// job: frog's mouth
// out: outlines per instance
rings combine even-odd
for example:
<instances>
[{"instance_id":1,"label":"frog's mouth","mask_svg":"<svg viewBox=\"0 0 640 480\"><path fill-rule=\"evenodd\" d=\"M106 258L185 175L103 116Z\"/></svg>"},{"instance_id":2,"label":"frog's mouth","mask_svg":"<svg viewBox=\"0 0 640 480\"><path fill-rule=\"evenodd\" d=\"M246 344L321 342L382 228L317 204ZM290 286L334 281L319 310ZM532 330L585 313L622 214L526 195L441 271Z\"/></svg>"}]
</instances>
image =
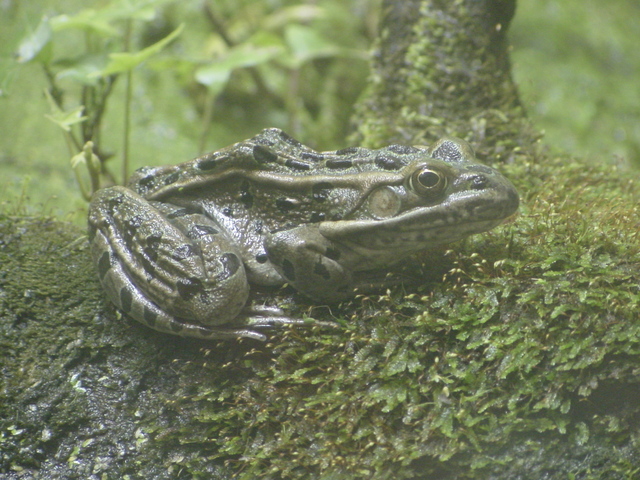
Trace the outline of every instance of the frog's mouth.
<instances>
[{"instance_id":1,"label":"frog's mouth","mask_svg":"<svg viewBox=\"0 0 640 480\"><path fill-rule=\"evenodd\" d=\"M327 238L372 253L378 251L399 248L404 252L419 250L455 241L470 235L487 231L501 224L517 211L519 204L519 197L514 187L509 185L499 190L492 189L458 192L452 194L444 201L436 205L417 207L389 218L377 220L346 220L320 223L320 233Z\"/></svg>"}]
</instances>

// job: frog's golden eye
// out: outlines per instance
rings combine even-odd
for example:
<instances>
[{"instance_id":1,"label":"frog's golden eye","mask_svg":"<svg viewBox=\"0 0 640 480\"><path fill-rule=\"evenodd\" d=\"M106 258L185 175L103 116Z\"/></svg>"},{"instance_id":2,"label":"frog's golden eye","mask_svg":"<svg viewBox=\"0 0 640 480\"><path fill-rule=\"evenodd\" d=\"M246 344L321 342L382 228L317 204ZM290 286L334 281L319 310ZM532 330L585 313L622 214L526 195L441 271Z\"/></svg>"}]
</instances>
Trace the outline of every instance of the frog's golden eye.
<instances>
[{"instance_id":1,"label":"frog's golden eye","mask_svg":"<svg viewBox=\"0 0 640 480\"><path fill-rule=\"evenodd\" d=\"M428 167L425 167L418 169L409 177L409 185L410 189L420 196L429 197L440 194L447 187L447 179L443 172Z\"/></svg>"}]
</instances>

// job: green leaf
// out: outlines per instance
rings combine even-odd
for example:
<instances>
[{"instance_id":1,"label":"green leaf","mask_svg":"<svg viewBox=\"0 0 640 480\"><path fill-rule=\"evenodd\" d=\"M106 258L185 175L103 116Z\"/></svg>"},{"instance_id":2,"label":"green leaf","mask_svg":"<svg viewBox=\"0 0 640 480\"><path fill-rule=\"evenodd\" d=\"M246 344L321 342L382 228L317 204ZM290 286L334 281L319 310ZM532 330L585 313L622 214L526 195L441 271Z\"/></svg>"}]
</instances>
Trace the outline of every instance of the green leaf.
<instances>
[{"instance_id":1,"label":"green leaf","mask_svg":"<svg viewBox=\"0 0 640 480\"><path fill-rule=\"evenodd\" d=\"M17 61L20 63L25 63L33 60L37 60L46 63L50 60L52 51L51 39L52 35L52 31L50 23L48 19L43 17L35 31L22 40L18 48L17 55Z\"/></svg>"},{"instance_id":2,"label":"green leaf","mask_svg":"<svg viewBox=\"0 0 640 480\"><path fill-rule=\"evenodd\" d=\"M112 53L109 56L110 61L104 69L90 74L89 77L93 77L106 76L126 72L132 70L139 65L154 55L158 53L163 49L180 34L184 28L184 24L181 24L178 28L164 38L150 46L138 52L131 53L127 52Z\"/></svg>"},{"instance_id":3,"label":"green leaf","mask_svg":"<svg viewBox=\"0 0 640 480\"><path fill-rule=\"evenodd\" d=\"M112 2L102 9L86 9L81 11L75 15L60 15L51 19L51 24L54 31L69 29L75 29L91 31L106 37L115 37L121 35L121 31L114 26L114 22L128 20L134 20L149 21L154 19L156 8L175 0L120 0Z\"/></svg>"},{"instance_id":4,"label":"green leaf","mask_svg":"<svg viewBox=\"0 0 640 480\"><path fill-rule=\"evenodd\" d=\"M278 46L258 47L246 44L231 49L224 57L213 62L196 70L195 77L198 82L206 86L215 93L219 92L224 86L228 80L233 70L240 68L250 67L267 62L278 55L282 52L282 48Z\"/></svg>"},{"instance_id":5,"label":"green leaf","mask_svg":"<svg viewBox=\"0 0 640 480\"><path fill-rule=\"evenodd\" d=\"M120 31L111 25L109 21L101 16L99 11L88 9L82 11L76 15L72 16L64 14L51 18L51 26L54 31L60 31L68 29L74 29L93 32L102 36L109 37L115 37L120 35Z\"/></svg>"},{"instance_id":6,"label":"green leaf","mask_svg":"<svg viewBox=\"0 0 640 480\"><path fill-rule=\"evenodd\" d=\"M273 13L265 18L262 24L263 28L267 30L275 30L283 28L294 23L298 24L303 23L308 23L323 17L326 17L326 13L324 9L316 5L292 5L294 6L285 7L278 9Z\"/></svg>"},{"instance_id":7,"label":"green leaf","mask_svg":"<svg viewBox=\"0 0 640 480\"><path fill-rule=\"evenodd\" d=\"M286 42L293 56L294 68L297 68L304 63L310 60L318 58L334 56L340 54L343 50L342 48L320 36L315 30L310 27L296 24L292 24L287 26L284 33Z\"/></svg>"},{"instance_id":8,"label":"green leaf","mask_svg":"<svg viewBox=\"0 0 640 480\"><path fill-rule=\"evenodd\" d=\"M84 108L83 106L78 106L72 110L66 111L61 111L50 114L45 114L45 117L58 125L64 130L68 132L70 131L70 127L75 124L80 123L87 119L88 117L82 115Z\"/></svg>"},{"instance_id":9,"label":"green leaf","mask_svg":"<svg viewBox=\"0 0 640 480\"><path fill-rule=\"evenodd\" d=\"M244 45L235 47L236 48L251 48L248 46L252 46L253 48L268 47L276 48L280 49L279 53L282 53L286 47L285 46L281 37L274 33L264 30L260 30L251 35L247 41L242 44Z\"/></svg>"},{"instance_id":10,"label":"green leaf","mask_svg":"<svg viewBox=\"0 0 640 480\"><path fill-rule=\"evenodd\" d=\"M48 91L45 89L45 95L51 107L52 113L50 114L45 114L45 117L55 123L68 133L72 125L82 122L88 118L88 117L82 115L85 106L79 106L71 110L64 111L58 107Z\"/></svg>"},{"instance_id":11,"label":"green leaf","mask_svg":"<svg viewBox=\"0 0 640 480\"><path fill-rule=\"evenodd\" d=\"M77 82L83 85L94 86L98 85L98 79L95 73L103 69L107 59L101 55L84 55L76 58L60 60L56 62L56 66L61 68L55 75L56 80L69 80Z\"/></svg>"},{"instance_id":12,"label":"green leaf","mask_svg":"<svg viewBox=\"0 0 640 480\"><path fill-rule=\"evenodd\" d=\"M111 21L116 20L129 20L133 19L145 21L150 21L155 17L156 9L168 3L174 2L176 0L119 0L112 2L106 7L100 11L103 16Z\"/></svg>"}]
</instances>

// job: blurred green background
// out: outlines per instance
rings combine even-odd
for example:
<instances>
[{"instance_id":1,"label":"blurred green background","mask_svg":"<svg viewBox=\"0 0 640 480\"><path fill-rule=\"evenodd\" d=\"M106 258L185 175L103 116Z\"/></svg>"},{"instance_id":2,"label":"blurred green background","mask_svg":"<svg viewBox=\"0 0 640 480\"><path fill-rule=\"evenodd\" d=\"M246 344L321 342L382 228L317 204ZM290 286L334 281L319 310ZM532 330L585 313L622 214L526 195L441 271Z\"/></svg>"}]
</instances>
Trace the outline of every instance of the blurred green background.
<instances>
[{"instance_id":1,"label":"blurred green background","mask_svg":"<svg viewBox=\"0 0 640 480\"><path fill-rule=\"evenodd\" d=\"M166 0L81 0L0 0L0 203L4 212L48 213L83 225L86 207L69 162L72 155L60 127L45 117L52 110L43 92L49 85L40 60L24 61L42 18L84 18L92 7L98 12L138 4L147 6L129 19L112 19L109 25L121 34L97 34L81 28L67 28L52 32L48 70L64 93L65 109L71 110L82 103L80 76L88 58L104 66L110 52L123 51L122 33L131 25L131 51L138 51L154 44L184 23L185 28L175 41L133 71L131 112L131 167L177 163L197 156L200 150L213 150L248 137L269 126L278 126L314 148L325 150L345 147L352 107L366 83L368 50L376 34L380 0L319 0L312 2L277 0L190 0L181 2ZM569 152L590 162L621 164L636 172L640 162L640 53L635 45L640 35L640 4L635 0L604 2L593 0L543 0L520 3L510 33L514 75L529 115L545 135L545 143L555 152ZM111 156L109 164L117 181L123 146L124 78L119 78L108 101L100 137L101 151ZM21 57L15 57L22 44Z\"/></svg>"}]
</instances>

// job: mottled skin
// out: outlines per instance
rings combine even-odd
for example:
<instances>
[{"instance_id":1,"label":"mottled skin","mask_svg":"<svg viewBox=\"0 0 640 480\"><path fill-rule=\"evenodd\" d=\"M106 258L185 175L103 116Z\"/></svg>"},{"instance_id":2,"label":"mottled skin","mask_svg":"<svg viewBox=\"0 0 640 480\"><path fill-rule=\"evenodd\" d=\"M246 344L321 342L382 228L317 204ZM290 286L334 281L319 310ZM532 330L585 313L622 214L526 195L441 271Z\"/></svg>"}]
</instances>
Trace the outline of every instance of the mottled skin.
<instances>
[{"instance_id":1,"label":"mottled skin","mask_svg":"<svg viewBox=\"0 0 640 480\"><path fill-rule=\"evenodd\" d=\"M176 166L143 168L135 173L127 187L111 187L95 192L89 211L91 251L107 294L120 310L157 330L179 335L206 338L265 337L255 329L283 324L302 323L274 307L246 306L251 285L277 286L289 283L302 293L320 302L337 302L353 294L362 272L377 272L380 285L384 285L384 268L415 252L446 243L496 227L517 210L519 198L513 185L495 170L477 163L469 145L459 139L445 138L428 147L393 145L374 151L358 147L329 152L315 152L277 129L268 129L253 138Z\"/></svg>"}]
</instances>

